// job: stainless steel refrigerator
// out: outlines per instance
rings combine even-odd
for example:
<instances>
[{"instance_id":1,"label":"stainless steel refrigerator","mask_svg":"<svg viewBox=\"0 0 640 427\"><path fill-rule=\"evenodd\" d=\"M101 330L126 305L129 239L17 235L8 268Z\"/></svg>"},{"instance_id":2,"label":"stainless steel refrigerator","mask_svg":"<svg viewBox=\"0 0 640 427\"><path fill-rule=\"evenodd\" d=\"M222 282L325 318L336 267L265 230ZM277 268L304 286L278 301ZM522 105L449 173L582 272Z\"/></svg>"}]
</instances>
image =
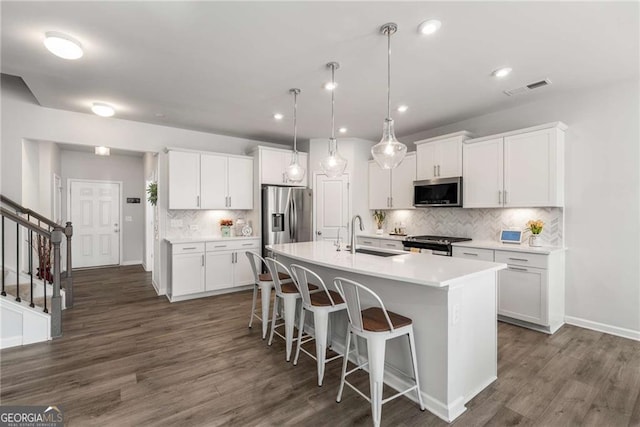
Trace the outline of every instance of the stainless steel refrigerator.
<instances>
[{"instance_id":1,"label":"stainless steel refrigerator","mask_svg":"<svg viewBox=\"0 0 640 427\"><path fill-rule=\"evenodd\" d=\"M262 191L262 224L263 256L267 256L267 252L264 247L271 244L312 241L312 190L305 188L270 186L263 186Z\"/></svg>"}]
</instances>

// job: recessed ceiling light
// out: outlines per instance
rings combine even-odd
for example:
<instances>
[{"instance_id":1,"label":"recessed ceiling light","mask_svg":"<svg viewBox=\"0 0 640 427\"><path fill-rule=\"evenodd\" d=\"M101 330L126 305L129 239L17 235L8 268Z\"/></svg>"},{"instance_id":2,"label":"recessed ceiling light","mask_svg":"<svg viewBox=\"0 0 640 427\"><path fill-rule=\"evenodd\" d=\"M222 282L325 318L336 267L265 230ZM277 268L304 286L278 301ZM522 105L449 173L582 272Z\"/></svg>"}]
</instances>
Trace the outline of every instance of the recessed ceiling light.
<instances>
[{"instance_id":1,"label":"recessed ceiling light","mask_svg":"<svg viewBox=\"0 0 640 427\"><path fill-rule=\"evenodd\" d=\"M512 72L512 68L506 67L504 67L493 71L492 74L494 77L501 78L505 77L511 73Z\"/></svg>"},{"instance_id":2,"label":"recessed ceiling light","mask_svg":"<svg viewBox=\"0 0 640 427\"><path fill-rule=\"evenodd\" d=\"M324 85L324 89L330 91L335 89L338 85L337 83L329 82L328 82Z\"/></svg>"},{"instance_id":3,"label":"recessed ceiling light","mask_svg":"<svg viewBox=\"0 0 640 427\"><path fill-rule=\"evenodd\" d=\"M397 111L402 113L407 111L408 110L408 106L406 105L400 105L397 109Z\"/></svg>"},{"instance_id":4,"label":"recessed ceiling light","mask_svg":"<svg viewBox=\"0 0 640 427\"><path fill-rule=\"evenodd\" d=\"M51 31L45 33L44 45L50 52L59 57L65 59L73 60L81 58L83 55L83 51L80 42L65 34Z\"/></svg>"},{"instance_id":5,"label":"recessed ceiling light","mask_svg":"<svg viewBox=\"0 0 640 427\"><path fill-rule=\"evenodd\" d=\"M273 116L274 119L277 120L282 120L284 116L282 115L284 114L279 113L275 113Z\"/></svg>"},{"instance_id":6,"label":"recessed ceiling light","mask_svg":"<svg viewBox=\"0 0 640 427\"><path fill-rule=\"evenodd\" d=\"M103 117L110 117L114 115L115 111L113 107L105 103L95 102L94 104L93 102L91 109L95 114L100 116Z\"/></svg>"},{"instance_id":7,"label":"recessed ceiling light","mask_svg":"<svg viewBox=\"0 0 640 427\"><path fill-rule=\"evenodd\" d=\"M342 133L346 133L348 129L345 127L341 127L340 129L339 127L339 132Z\"/></svg>"},{"instance_id":8,"label":"recessed ceiling light","mask_svg":"<svg viewBox=\"0 0 640 427\"><path fill-rule=\"evenodd\" d=\"M431 19L421 23L418 27L418 32L421 34L425 35L429 35L434 33L440 29L442 24L441 21L435 19Z\"/></svg>"},{"instance_id":9,"label":"recessed ceiling light","mask_svg":"<svg viewBox=\"0 0 640 427\"><path fill-rule=\"evenodd\" d=\"M109 156L110 154L110 148L103 146L96 146L95 149L95 154L101 156Z\"/></svg>"}]
</instances>

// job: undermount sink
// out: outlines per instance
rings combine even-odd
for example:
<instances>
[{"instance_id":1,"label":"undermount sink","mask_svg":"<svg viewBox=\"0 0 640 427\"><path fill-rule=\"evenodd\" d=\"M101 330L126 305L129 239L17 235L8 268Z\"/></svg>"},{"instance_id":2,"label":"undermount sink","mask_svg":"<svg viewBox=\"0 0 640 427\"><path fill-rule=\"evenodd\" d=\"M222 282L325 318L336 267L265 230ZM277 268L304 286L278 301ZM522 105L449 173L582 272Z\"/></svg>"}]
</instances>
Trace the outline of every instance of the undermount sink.
<instances>
[{"instance_id":1,"label":"undermount sink","mask_svg":"<svg viewBox=\"0 0 640 427\"><path fill-rule=\"evenodd\" d=\"M401 255L400 253L393 253L389 252L372 250L373 249L356 248L356 253L360 253L377 256L386 257Z\"/></svg>"}]
</instances>

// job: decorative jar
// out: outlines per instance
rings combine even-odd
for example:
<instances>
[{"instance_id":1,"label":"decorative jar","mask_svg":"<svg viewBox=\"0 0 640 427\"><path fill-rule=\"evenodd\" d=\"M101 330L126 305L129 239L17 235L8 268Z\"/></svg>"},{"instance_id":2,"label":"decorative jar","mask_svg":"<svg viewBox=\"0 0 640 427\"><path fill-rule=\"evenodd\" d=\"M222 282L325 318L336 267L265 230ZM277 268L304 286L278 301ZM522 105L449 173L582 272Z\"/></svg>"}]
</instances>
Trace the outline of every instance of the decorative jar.
<instances>
[{"instance_id":1,"label":"decorative jar","mask_svg":"<svg viewBox=\"0 0 640 427\"><path fill-rule=\"evenodd\" d=\"M532 234L529 238L529 246L534 247L538 247L542 246L541 238L540 238L539 234Z\"/></svg>"}]
</instances>

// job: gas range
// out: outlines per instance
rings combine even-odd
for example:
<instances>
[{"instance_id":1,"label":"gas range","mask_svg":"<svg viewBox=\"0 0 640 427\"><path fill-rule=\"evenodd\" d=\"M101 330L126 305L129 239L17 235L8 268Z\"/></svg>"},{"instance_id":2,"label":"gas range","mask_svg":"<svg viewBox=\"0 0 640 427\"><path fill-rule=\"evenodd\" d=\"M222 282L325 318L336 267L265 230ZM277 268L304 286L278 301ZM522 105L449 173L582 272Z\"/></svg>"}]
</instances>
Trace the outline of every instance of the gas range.
<instances>
[{"instance_id":1,"label":"gas range","mask_svg":"<svg viewBox=\"0 0 640 427\"><path fill-rule=\"evenodd\" d=\"M413 248L431 250L434 255L452 256L452 243L473 240L469 238L426 235L419 235L417 236L410 236L403 241L404 249L408 251Z\"/></svg>"}]
</instances>

